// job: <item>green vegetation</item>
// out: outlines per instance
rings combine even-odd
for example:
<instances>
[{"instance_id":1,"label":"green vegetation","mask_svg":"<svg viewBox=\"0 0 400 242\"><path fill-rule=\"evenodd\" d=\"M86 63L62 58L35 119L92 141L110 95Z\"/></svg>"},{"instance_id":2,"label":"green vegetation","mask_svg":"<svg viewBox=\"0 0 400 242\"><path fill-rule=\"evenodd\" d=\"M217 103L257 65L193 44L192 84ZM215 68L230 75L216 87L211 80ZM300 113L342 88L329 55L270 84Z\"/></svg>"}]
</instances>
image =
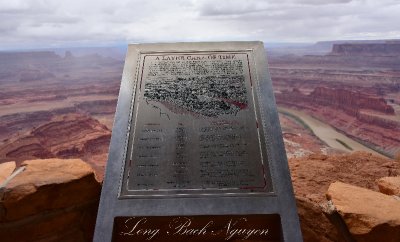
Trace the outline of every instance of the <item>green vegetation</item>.
<instances>
[{"instance_id":1,"label":"green vegetation","mask_svg":"<svg viewBox=\"0 0 400 242\"><path fill-rule=\"evenodd\" d=\"M342 145L347 149L349 150L353 150L353 148L351 147L343 141L339 139L335 139L336 141Z\"/></svg>"}]
</instances>

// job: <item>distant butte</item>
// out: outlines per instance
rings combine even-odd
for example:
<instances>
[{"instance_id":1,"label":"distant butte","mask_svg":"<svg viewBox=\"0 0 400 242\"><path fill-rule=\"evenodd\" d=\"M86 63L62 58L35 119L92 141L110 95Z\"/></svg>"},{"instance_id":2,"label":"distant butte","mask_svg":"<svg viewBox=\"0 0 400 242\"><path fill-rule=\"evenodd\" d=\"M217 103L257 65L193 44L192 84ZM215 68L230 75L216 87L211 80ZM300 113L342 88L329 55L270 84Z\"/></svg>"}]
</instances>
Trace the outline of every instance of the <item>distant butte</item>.
<instances>
[{"instance_id":1,"label":"distant butte","mask_svg":"<svg viewBox=\"0 0 400 242\"><path fill-rule=\"evenodd\" d=\"M393 42L395 43L366 43L362 44L356 43L334 44L332 50L331 55L351 55L374 56L396 56L400 55L400 43Z\"/></svg>"}]
</instances>

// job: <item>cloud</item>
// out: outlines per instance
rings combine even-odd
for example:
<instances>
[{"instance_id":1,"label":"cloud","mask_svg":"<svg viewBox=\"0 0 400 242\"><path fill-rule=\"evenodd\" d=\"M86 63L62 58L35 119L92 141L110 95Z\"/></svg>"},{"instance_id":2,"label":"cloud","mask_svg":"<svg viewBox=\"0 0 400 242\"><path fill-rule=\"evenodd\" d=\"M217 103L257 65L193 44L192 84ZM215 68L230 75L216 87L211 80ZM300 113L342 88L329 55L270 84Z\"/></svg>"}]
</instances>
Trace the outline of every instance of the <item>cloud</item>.
<instances>
[{"instance_id":1,"label":"cloud","mask_svg":"<svg viewBox=\"0 0 400 242\"><path fill-rule=\"evenodd\" d=\"M133 42L209 41L232 40L262 40L266 42L311 42L321 40L343 39L400 38L398 28L400 5L397 0L328 0L324 1L314 0L283 0L279 1L243 0L220 1L210 0L122 0L118 1L96 0L77 0L61 1L39 0L0 0L0 49L52 47L59 46L79 46L86 45L97 46Z\"/></svg>"},{"instance_id":2,"label":"cloud","mask_svg":"<svg viewBox=\"0 0 400 242\"><path fill-rule=\"evenodd\" d=\"M301 4L318 5L335 4L340 4L352 2L354 0L289 0L285 2L291 2Z\"/></svg>"},{"instance_id":3,"label":"cloud","mask_svg":"<svg viewBox=\"0 0 400 242\"><path fill-rule=\"evenodd\" d=\"M30 3L19 0L15 0L17 1L0 1L0 13L13 13L26 10L29 9L29 4Z\"/></svg>"},{"instance_id":4,"label":"cloud","mask_svg":"<svg viewBox=\"0 0 400 242\"><path fill-rule=\"evenodd\" d=\"M221 1L215 1L210 0L206 1L194 1L194 5L199 11L200 15L205 16L231 15L238 15L264 11L268 9L269 3L266 1L261 1L249 0L245 1L241 0Z\"/></svg>"}]
</instances>

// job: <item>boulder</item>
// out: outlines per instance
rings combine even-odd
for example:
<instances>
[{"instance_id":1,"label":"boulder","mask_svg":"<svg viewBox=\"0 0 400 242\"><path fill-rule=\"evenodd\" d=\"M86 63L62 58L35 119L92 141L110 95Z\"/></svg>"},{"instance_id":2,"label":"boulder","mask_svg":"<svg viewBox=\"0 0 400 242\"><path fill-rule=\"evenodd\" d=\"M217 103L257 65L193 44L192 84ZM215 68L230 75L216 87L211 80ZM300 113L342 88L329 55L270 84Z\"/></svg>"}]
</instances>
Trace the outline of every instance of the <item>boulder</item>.
<instances>
[{"instance_id":1,"label":"boulder","mask_svg":"<svg viewBox=\"0 0 400 242\"><path fill-rule=\"evenodd\" d=\"M332 201L336 209L343 219L352 235L356 241L399 241L400 237L400 199L367 189L340 182L335 182L330 185L327 194L327 198Z\"/></svg>"},{"instance_id":2,"label":"boulder","mask_svg":"<svg viewBox=\"0 0 400 242\"><path fill-rule=\"evenodd\" d=\"M383 158L364 152L355 152L351 154L330 155L314 154L299 158L293 158L289 159L289 164L294 190L296 196L298 212L299 214L304 241L319 241L340 242L345 240L342 234L337 231L336 227L325 215L320 205L326 203L326 193L331 183L339 180L344 182L353 184L377 191L378 187L375 181L380 178L392 174L399 174L400 170L396 161Z\"/></svg>"},{"instance_id":3,"label":"boulder","mask_svg":"<svg viewBox=\"0 0 400 242\"><path fill-rule=\"evenodd\" d=\"M400 196L400 176L395 176L397 177L384 177L377 180L377 182L379 189L380 192L389 195L393 195Z\"/></svg>"},{"instance_id":4,"label":"boulder","mask_svg":"<svg viewBox=\"0 0 400 242\"><path fill-rule=\"evenodd\" d=\"M96 179L93 169L86 163L79 159L45 159L43 160L31 160L25 161L20 165L26 168L10 180L0 191L0 237L2 241L63 241L69 238L75 238L70 241L90 241L93 232L100 193L101 185Z\"/></svg>"},{"instance_id":5,"label":"boulder","mask_svg":"<svg viewBox=\"0 0 400 242\"><path fill-rule=\"evenodd\" d=\"M12 174L16 167L16 163L14 162L5 162L0 164L0 187L1 187L4 181Z\"/></svg>"}]
</instances>

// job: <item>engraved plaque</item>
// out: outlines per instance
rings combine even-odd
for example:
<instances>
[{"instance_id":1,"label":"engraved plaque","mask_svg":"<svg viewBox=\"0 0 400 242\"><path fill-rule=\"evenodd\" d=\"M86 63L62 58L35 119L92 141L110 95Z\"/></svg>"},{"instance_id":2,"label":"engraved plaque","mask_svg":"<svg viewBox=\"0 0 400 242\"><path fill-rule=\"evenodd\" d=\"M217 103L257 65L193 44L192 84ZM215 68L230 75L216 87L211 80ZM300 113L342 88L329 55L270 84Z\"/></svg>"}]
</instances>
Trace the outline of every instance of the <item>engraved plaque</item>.
<instances>
[{"instance_id":1,"label":"engraved plaque","mask_svg":"<svg viewBox=\"0 0 400 242\"><path fill-rule=\"evenodd\" d=\"M262 128L258 111L257 83L252 77L252 56L250 51L180 52L150 52L140 53L140 64L137 72L136 93L132 111L132 118L120 197L155 195L220 195L269 193L273 192Z\"/></svg>"}]
</instances>

